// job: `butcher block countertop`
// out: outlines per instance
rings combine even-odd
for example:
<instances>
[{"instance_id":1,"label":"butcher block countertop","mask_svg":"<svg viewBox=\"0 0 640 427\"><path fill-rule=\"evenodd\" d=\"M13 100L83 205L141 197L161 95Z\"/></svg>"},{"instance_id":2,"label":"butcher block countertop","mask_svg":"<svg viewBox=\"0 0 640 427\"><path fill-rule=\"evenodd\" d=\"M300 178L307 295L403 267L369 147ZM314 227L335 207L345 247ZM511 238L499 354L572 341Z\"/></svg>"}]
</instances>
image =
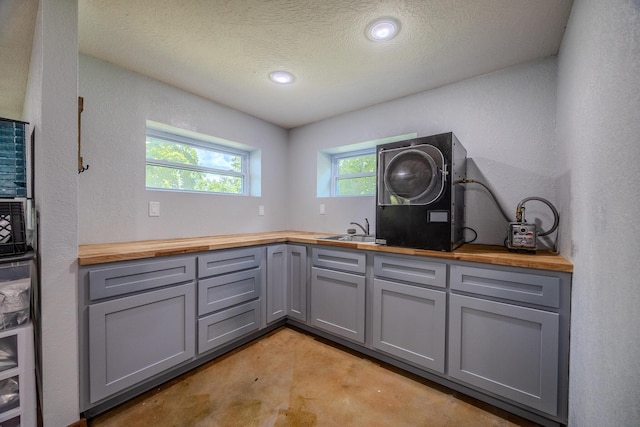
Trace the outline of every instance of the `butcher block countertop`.
<instances>
[{"instance_id":1,"label":"butcher block countertop","mask_svg":"<svg viewBox=\"0 0 640 427\"><path fill-rule=\"evenodd\" d=\"M497 246L466 244L451 252L445 252L378 245L374 243L369 243L327 240L320 239L331 234L293 231L270 232L199 237L98 244L80 245L78 249L78 261L81 266L128 260L149 258L222 249L287 242L359 249L379 252L430 257L473 262L565 272L572 272L574 266L561 256L545 251L538 251L535 255L509 252L506 248Z\"/></svg>"}]
</instances>

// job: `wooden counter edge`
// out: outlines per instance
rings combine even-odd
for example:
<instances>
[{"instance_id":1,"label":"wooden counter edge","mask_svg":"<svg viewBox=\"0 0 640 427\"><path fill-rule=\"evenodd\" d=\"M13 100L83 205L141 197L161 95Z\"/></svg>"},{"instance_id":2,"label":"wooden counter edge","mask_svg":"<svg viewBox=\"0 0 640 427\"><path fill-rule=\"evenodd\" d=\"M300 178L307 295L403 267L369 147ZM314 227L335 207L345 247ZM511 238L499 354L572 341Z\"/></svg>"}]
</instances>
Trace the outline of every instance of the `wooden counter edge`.
<instances>
[{"instance_id":1,"label":"wooden counter edge","mask_svg":"<svg viewBox=\"0 0 640 427\"><path fill-rule=\"evenodd\" d=\"M194 238L168 239L149 241L83 245L78 246L78 265L83 266L113 262L201 252L212 250L229 249L250 246L280 243L298 243L365 250L395 254L408 255L509 266L573 273L573 265L562 256L543 251L533 254L511 253L501 246L479 245L465 245L452 252L445 252L411 248L384 246L371 243L362 243L320 239L328 233L296 232L278 232L256 233L244 235L226 235Z\"/></svg>"}]
</instances>

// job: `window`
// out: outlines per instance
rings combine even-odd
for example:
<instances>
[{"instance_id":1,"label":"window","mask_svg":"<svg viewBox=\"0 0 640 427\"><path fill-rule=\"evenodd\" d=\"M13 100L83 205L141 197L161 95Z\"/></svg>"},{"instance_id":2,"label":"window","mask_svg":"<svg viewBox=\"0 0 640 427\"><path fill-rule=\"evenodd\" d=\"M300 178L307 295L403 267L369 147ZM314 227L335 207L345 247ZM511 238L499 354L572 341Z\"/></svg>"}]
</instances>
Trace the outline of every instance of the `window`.
<instances>
[{"instance_id":1,"label":"window","mask_svg":"<svg viewBox=\"0 0 640 427\"><path fill-rule=\"evenodd\" d=\"M381 144L412 139L417 137L416 133L386 137L373 140L319 150L317 154L317 174L316 178L317 190L317 197L368 196L375 196L376 182L376 147Z\"/></svg>"},{"instance_id":2,"label":"window","mask_svg":"<svg viewBox=\"0 0 640 427\"><path fill-rule=\"evenodd\" d=\"M151 189L163 189L181 191L190 191L212 193L248 195L248 186L249 152L213 143L188 136L174 134L163 130L152 129L148 127L146 135L146 188Z\"/></svg>"},{"instance_id":3,"label":"window","mask_svg":"<svg viewBox=\"0 0 640 427\"><path fill-rule=\"evenodd\" d=\"M338 196L371 195L375 195L376 189L376 159L375 148L371 149L332 155L332 181L333 195Z\"/></svg>"}]
</instances>

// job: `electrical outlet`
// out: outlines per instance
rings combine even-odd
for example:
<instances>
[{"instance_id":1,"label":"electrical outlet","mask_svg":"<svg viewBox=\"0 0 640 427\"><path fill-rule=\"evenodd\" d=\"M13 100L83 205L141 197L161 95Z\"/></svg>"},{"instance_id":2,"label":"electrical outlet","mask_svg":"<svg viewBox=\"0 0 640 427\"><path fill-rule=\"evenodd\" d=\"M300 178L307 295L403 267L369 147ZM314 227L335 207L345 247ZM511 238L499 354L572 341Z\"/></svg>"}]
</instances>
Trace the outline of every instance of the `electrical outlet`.
<instances>
[{"instance_id":1,"label":"electrical outlet","mask_svg":"<svg viewBox=\"0 0 640 427\"><path fill-rule=\"evenodd\" d=\"M265 212L264 207L263 205L259 205L258 210L258 215L260 216L264 216Z\"/></svg>"},{"instance_id":2,"label":"electrical outlet","mask_svg":"<svg viewBox=\"0 0 640 427\"><path fill-rule=\"evenodd\" d=\"M325 210L325 204L320 204L320 213L321 215L325 215L326 211Z\"/></svg>"},{"instance_id":3,"label":"electrical outlet","mask_svg":"<svg viewBox=\"0 0 640 427\"><path fill-rule=\"evenodd\" d=\"M149 202L149 208L148 213L149 217L159 217L160 215L160 207L159 202Z\"/></svg>"}]
</instances>

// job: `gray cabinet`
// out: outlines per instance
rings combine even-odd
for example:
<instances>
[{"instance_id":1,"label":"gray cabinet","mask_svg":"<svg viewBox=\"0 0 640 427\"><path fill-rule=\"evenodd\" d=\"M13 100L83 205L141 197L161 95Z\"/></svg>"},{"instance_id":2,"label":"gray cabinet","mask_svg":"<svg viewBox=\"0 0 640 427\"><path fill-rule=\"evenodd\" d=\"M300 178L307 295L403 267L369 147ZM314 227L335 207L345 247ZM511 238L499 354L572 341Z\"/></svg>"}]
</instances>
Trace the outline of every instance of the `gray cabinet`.
<instances>
[{"instance_id":1,"label":"gray cabinet","mask_svg":"<svg viewBox=\"0 0 640 427\"><path fill-rule=\"evenodd\" d=\"M287 245L287 295L286 299L287 307L287 315L292 318L303 322L307 322L307 249L305 246L291 245Z\"/></svg>"},{"instance_id":2,"label":"gray cabinet","mask_svg":"<svg viewBox=\"0 0 640 427\"><path fill-rule=\"evenodd\" d=\"M91 402L95 402L162 372L180 363L191 359L194 355L194 284L183 285L99 303L89 307L89 354L91 370L90 389Z\"/></svg>"},{"instance_id":3,"label":"gray cabinet","mask_svg":"<svg viewBox=\"0 0 640 427\"><path fill-rule=\"evenodd\" d=\"M313 266L311 270L311 324L318 328L359 343L365 343L365 283L366 255L362 252L314 248L312 252Z\"/></svg>"},{"instance_id":4,"label":"gray cabinet","mask_svg":"<svg viewBox=\"0 0 640 427\"><path fill-rule=\"evenodd\" d=\"M264 253L264 247L250 247L246 248L215 251L198 256L198 354L205 353L246 335L259 329L261 324L261 305Z\"/></svg>"},{"instance_id":5,"label":"gray cabinet","mask_svg":"<svg viewBox=\"0 0 640 427\"><path fill-rule=\"evenodd\" d=\"M286 243L281 245L267 247L267 274L266 311L266 320L268 324L282 318L286 315L287 307L287 284L288 280L287 273L287 264L288 251Z\"/></svg>"},{"instance_id":6,"label":"gray cabinet","mask_svg":"<svg viewBox=\"0 0 640 427\"><path fill-rule=\"evenodd\" d=\"M195 351L195 286L194 282L195 262L194 257L169 258L168 260L117 264L85 271L82 276L88 279L88 299L87 316L88 338L84 351L88 353L89 401L95 403L193 358Z\"/></svg>"},{"instance_id":7,"label":"gray cabinet","mask_svg":"<svg viewBox=\"0 0 640 427\"><path fill-rule=\"evenodd\" d=\"M446 286L447 264L431 262L423 258L377 255L374 258L374 273L376 277L373 282L372 343L373 348L395 356L414 365L441 373L445 373L446 307L447 301L446 292L442 289L429 289L426 285L442 288Z\"/></svg>"},{"instance_id":8,"label":"gray cabinet","mask_svg":"<svg viewBox=\"0 0 640 427\"><path fill-rule=\"evenodd\" d=\"M557 309L560 305L560 277L542 274L532 274L527 270L492 268L479 268L452 264L449 328L449 375L455 379L551 415L558 416L559 400L559 390L564 390L559 370L563 359L560 348L565 346L561 341L561 314Z\"/></svg>"},{"instance_id":9,"label":"gray cabinet","mask_svg":"<svg viewBox=\"0 0 640 427\"><path fill-rule=\"evenodd\" d=\"M342 343L429 378L437 377L439 382L537 421L566 423L568 407L568 374L571 274L548 271L325 246L311 246L309 255L305 245L274 245L211 251L192 256L183 255L82 267L79 271L81 411L92 410L123 398L143 384L151 384L214 356L215 351L238 345L267 324L289 318L301 328L331 335Z\"/></svg>"},{"instance_id":10,"label":"gray cabinet","mask_svg":"<svg viewBox=\"0 0 640 427\"><path fill-rule=\"evenodd\" d=\"M266 322L270 323L288 316L306 323L307 317L307 261L306 263L307 253L306 246L288 245L267 246L267 269Z\"/></svg>"},{"instance_id":11,"label":"gray cabinet","mask_svg":"<svg viewBox=\"0 0 640 427\"><path fill-rule=\"evenodd\" d=\"M81 412L110 404L138 387L167 377L198 359L202 354L254 332L260 328L262 319L261 297L264 280L264 246L237 249L213 251L194 256L171 256L146 260L117 262L85 267L79 269L80 329Z\"/></svg>"}]
</instances>

